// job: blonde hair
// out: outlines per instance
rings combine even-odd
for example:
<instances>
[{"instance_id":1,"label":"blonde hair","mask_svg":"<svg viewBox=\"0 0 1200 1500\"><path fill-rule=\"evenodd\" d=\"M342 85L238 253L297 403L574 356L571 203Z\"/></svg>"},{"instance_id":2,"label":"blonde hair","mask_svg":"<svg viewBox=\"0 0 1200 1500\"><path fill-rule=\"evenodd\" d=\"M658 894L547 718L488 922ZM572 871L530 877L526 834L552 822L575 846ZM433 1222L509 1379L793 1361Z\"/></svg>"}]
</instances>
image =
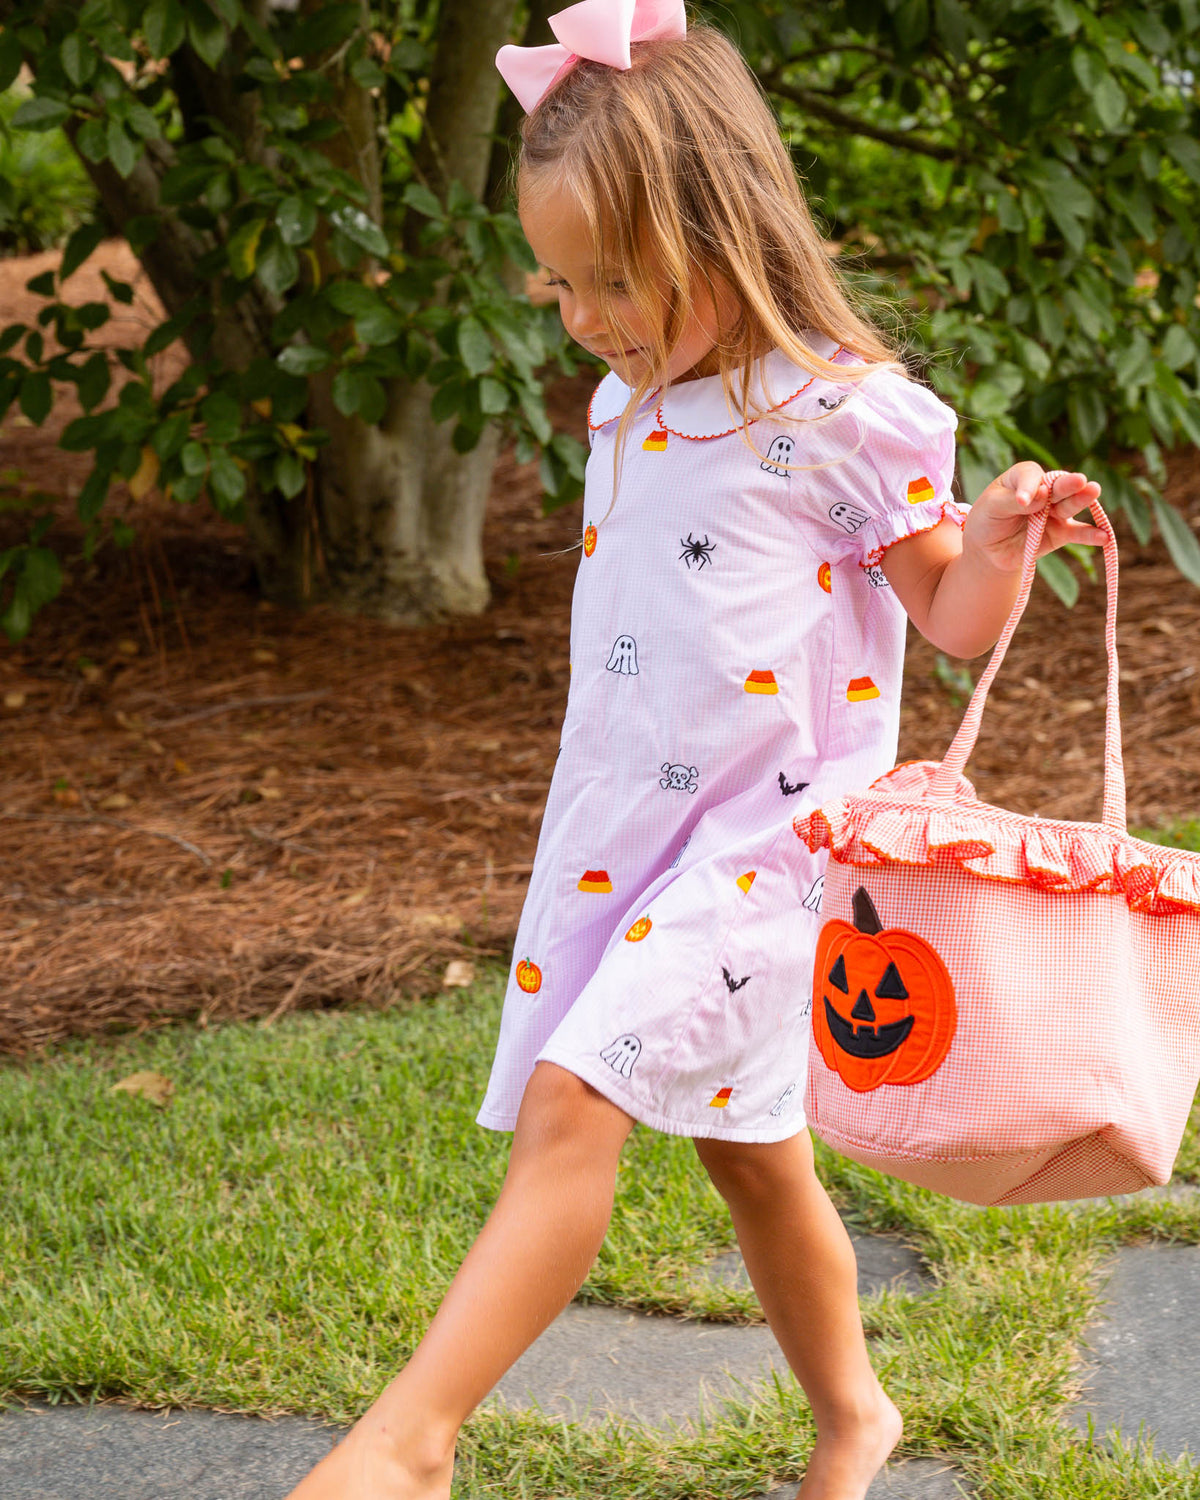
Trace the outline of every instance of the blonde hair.
<instances>
[{"instance_id":1,"label":"blonde hair","mask_svg":"<svg viewBox=\"0 0 1200 1500\"><path fill-rule=\"evenodd\" d=\"M698 25L681 38L635 43L628 72L581 59L524 120L518 166L520 188L534 191L545 173L576 198L592 232L599 308L608 326L622 330L607 279L619 276L641 321L660 332L649 352L651 366L634 391L618 430L618 462L631 417L661 381L670 355L696 316L697 293L721 306L725 288L739 309L732 327L722 329L715 351L726 398L740 416L744 441L749 424L768 409L752 405L750 376L757 361L776 348L813 375L853 384L884 367L904 372L896 352L850 302L808 208L770 105L738 51L718 31ZM819 332L862 362L838 365L816 353L802 335Z\"/></svg>"}]
</instances>

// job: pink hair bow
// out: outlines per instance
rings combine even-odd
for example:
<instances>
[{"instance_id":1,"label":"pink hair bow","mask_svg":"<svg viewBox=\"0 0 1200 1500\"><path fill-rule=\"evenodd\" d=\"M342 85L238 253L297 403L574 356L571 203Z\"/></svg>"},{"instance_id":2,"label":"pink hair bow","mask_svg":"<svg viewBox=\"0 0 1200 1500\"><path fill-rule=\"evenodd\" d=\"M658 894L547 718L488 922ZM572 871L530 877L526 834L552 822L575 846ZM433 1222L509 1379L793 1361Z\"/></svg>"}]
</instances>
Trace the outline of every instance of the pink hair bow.
<instances>
[{"instance_id":1,"label":"pink hair bow","mask_svg":"<svg viewBox=\"0 0 1200 1500\"><path fill-rule=\"evenodd\" d=\"M623 71L631 68L631 43L665 37L683 37L686 33L686 16L683 0L581 0L549 18L549 26L559 42L539 47L503 46L497 54L495 65L527 113L531 112L566 72L582 57Z\"/></svg>"}]
</instances>

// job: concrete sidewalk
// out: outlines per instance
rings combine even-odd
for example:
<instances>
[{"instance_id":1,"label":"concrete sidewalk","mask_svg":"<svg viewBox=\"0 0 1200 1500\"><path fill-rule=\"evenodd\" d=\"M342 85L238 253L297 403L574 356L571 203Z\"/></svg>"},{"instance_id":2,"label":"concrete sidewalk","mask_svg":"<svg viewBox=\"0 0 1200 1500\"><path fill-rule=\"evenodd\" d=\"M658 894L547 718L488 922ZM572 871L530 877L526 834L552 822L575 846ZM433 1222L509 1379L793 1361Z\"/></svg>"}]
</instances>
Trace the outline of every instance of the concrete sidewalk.
<instances>
[{"instance_id":1,"label":"concrete sidewalk","mask_svg":"<svg viewBox=\"0 0 1200 1500\"><path fill-rule=\"evenodd\" d=\"M195 1410L153 1414L107 1403L90 1408L34 1405L0 1414L0 1500L279 1500L329 1450L338 1432L295 1417L274 1421ZM490 1400L540 1408L588 1424L614 1413L662 1428L688 1421L786 1367L775 1341L764 1327L689 1321L602 1307L572 1305L505 1378ZM1086 1400L1069 1419L1084 1431L1090 1414L1100 1435L1114 1428L1131 1440L1144 1425L1159 1454L1196 1459L1200 1452L1200 1340L1179 1335L1192 1327L1200 1300L1200 1247L1157 1246L1123 1250L1110 1265L1107 1317L1094 1330L1084 1351ZM961 1500L972 1492L950 1463L925 1459L895 1462L874 1482L869 1500ZM893 1238L869 1236L856 1239L862 1294L890 1284L918 1296L926 1285L918 1256ZM736 1254L716 1261L711 1274L737 1280L746 1275ZM774 1491L762 1500L794 1500L795 1484Z\"/></svg>"}]
</instances>

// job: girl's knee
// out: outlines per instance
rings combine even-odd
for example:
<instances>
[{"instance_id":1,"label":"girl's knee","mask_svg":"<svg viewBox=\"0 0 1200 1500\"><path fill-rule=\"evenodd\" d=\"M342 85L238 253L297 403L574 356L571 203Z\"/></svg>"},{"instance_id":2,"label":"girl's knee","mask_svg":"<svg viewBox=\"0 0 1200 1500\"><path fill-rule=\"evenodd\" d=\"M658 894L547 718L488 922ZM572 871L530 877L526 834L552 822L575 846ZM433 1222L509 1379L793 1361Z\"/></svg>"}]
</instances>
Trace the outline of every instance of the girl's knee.
<instances>
[{"instance_id":1,"label":"girl's knee","mask_svg":"<svg viewBox=\"0 0 1200 1500\"><path fill-rule=\"evenodd\" d=\"M693 1143L701 1161L718 1191L727 1199L768 1199L813 1177L814 1173L811 1143L806 1131L786 1141L770 1143L751 1143L714 1139L695 1138Z\"/></svg>"},{"instance_id":2,"label":"girl's knee","mask_svg":"<svg viewBox=\"0 0 1200 1500\"><path fill-rule=\"evenodd\" d=\"M573 1073L552 1063L538 1062L526 1087L520 1108L514 1140L514 1150L529 1148L541 1151L582 1146L603 1150L611 1146L618 1151L634 1122L626 1113Z\"/></svg>"}]
</instances>

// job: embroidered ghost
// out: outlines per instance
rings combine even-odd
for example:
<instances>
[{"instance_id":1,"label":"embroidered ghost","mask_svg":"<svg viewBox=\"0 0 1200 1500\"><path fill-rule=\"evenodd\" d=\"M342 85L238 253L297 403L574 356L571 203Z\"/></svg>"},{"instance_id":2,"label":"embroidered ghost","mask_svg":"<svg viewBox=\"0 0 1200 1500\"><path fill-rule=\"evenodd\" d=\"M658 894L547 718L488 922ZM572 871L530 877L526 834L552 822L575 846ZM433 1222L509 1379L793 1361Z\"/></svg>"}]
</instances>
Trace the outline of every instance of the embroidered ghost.
<instances>
[{"instance_id":1,"label":"embroidered ghost","mask_svg":"<svg viewBox=\"0 0 1200 1500\"><path fill-rule=\"evenodd\" d=\"M642 1049L642 1042L633 1034L622 1034L600 1053L601 1058L626 1079L630 1078L634 1066Z\"/></svg>"},{"instance_id":2,"label":"embroidered ghost","mask_svg":"<svg viewBox=\"0 0 1200 1500\"><path fill-rule=\"evenodd\" d=\"M838 502L829 509L829 516L834 522L847 532L853 534L870 518L867 514L845 502Z\"/></svg>"},{"instance_id":3,"label":"embroidered ghost","mask_svg":"<svg viewBox=\"0 0 1200 1500\"><path fill-rule=\"evenodd\" d=\"M821 874L814 882L802 904L804 908L815 913L820 913L825 876Z\"/></svg>"},{"instance_id":4,"label":"embroidered ghost","mask_svg":"<svg viewBox=\"0 0 1200 1500\"><path fill-rule=\"evenodd\" d=\"M636 643L633 637L628 635L619 635L615 640L606 665L606 670L625 675L639 675Z\"/></svg>"},{"instance_id":5,"label":"embroidered ghost","mask_svg":"<svg viewBox=\"0 0 1200 1500\"><path fill-rule=\"evenodd\" d=\"M793 1097L796 1091L796 1085L794 1082L788 1085L770 1111L771 1116L777 1118L782 1114L787 1104Z\"/></svg>"},{"instance_id":6,"label":"embroidered ghost","mask_svg":"<svg viewBox=\"0 0 1200 1500\"><path fill-rule=\"evenodd\" d=\"M694 793L698 790L697 783L698 769L694 766L686 766L681 764L663 763L661 769L660 787Z\"/></svg>"},{"instance_id":7,"label":"embroidered ghost","mask_svg":"<svg viewBox=\"0 0 1200 1500\"><path fill-rule=\"evenodd\" d=\"M877 564L872 564L863 569L872 588L886 588L890 586L882 567Z\"/></svg>"},{"instance_id":8,"label":"embroidered ghost","mask_svg":"<svg viewBox=\"0 0 1200 1500\"><path fill-rule=\"evenodd\" d=\"M780 435L773 440L769 447L766 457L760 466L765 471L779 475L785 478L790 478L790 471L784 466L791 461L794 450L794 439L785 435Z\"/></svg>"}]
</instances>

